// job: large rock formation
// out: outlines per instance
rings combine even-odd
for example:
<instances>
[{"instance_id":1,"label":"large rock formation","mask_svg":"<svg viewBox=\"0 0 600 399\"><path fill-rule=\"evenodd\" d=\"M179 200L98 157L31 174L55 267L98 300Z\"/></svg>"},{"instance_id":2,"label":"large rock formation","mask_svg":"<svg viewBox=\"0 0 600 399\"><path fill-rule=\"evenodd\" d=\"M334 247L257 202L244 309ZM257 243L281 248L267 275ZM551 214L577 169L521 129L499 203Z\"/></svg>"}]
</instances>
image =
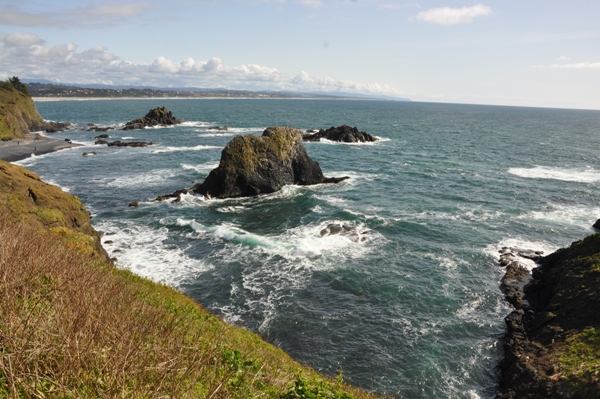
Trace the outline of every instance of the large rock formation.
<instances>
[{"instance_id":1,"label":"large rock formation","mask_svg":"<svg viewBox=\"0 0 600 399\"><path fill-rule=\"evenodd\" d=\"M147 127L162 126L166 126L178 124L183 122L183 121L174 117L171 112L165 107L156 107L158 108L151 109L145 117L134 120L126 123L125 127L121 130L126 130L143 129Z\"/></svg>"},{"instance_id":2,"label":"large rock formation","mask_svg":"<svg viewBox=\"0 0 600 399\"><path fill-rule=\"evenodd\" d=\"M52 122L48 122L43 119L39 113L31 97L24 91L18 90L8 82L0 82L0 140L9 140L13 138L26 138L30 136L28 132L41 131L54 132L69 126L69 124Z\"/></svg>"},{"instance_id":3,"label":"large rock formation","mask_svg":"<svg viewBox=\"0 0 600 399\"><path fill-rule=\"evenodd\" d=\"M377 138L365 132L361 132L355 127L351 127L347 125L343 125L338 127L332 127L326 130L321 129L315 133L308 132L303 134L303 141L319 141L323 138L331 141L352 143L365 142L373 142L378 140Z\"/></svg>"},{"instance_id":4,"label":"large rock formation","mask_svg":"<svg viewBox=\"0 0 600 399\"><path fill-rule=\"evenodd\" d=\"M511 290L505 291L516 309L506 319L508 337L505 346L505 356L500 365L502 375L498 399L519 398L600 398L600 298L600 234L595 234L539 260L542 266L534 269L532 277L523 279L515 268L508 270L506 279L515 281ZM517 262L510 260L509 267ZM518 296L519 286L523 288Z\"/></svg>"},{"instance_id":5,"label":"large rock formation","mask_svg":"<svg viewBox=\"0 0 600 399\"><path fill-rule=\"evenodd\" d=\"M157 200L176 197L185 192L201 194L209 198L226 198L252 196L264 193L274 193L286 185L310 185L322 183L338 183L348 177L332 178L325 178L319 165L309 157L302 143L302 131L288 127L269 127L264 131L262 136L238 136L229 142L222 152L219 166L211 171L204 182L186 190L180 190L170 195L158 197Z\"/></svg>"}]
</instances>

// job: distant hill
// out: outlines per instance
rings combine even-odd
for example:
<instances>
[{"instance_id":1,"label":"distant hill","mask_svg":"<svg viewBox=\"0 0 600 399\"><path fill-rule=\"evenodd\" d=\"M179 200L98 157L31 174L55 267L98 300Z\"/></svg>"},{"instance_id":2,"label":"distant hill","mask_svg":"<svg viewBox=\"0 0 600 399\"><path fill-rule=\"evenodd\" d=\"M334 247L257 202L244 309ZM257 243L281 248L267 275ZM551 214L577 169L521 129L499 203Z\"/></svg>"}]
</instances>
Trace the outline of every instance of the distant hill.
<instances>
[{"instance_id":1,"label":"distant hill","mask_svg":"<svg viewBox=\"0 0 600 399\"><path fill-rule=\"evenodd\" d=\"M45 80L23 79L27 86L32 97L53 98L145 98L159 97L170 98L176 97L191 98L298 98L333 99L354 99L375 100L410 101L410 99L387 96L339 92L306 92L284 91L264 91L232 90L216 88L197 88L193 87L175 88L166 88L147 86L134 86L91 84L58 84Z\"/></svg>"}]
</instances>

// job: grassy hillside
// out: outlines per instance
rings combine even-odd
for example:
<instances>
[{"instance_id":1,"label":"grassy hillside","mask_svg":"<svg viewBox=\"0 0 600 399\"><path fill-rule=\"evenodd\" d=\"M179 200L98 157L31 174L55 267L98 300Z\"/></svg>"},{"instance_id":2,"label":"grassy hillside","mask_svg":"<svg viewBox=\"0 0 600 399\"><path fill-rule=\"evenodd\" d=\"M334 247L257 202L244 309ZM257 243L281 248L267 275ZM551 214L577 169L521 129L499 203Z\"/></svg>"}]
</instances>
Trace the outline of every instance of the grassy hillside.
<instances>
[{"instance_id":1,"label":"grassy hillside","mask_svg":"<svg viewBox=\"0 0 600 399\"><path fill-rule=\"evenodd\" d=\"M43 123L44 121L37 110L33 101L29 95L16 89L10 84L6 82L0 82L0 140L5 140L15 138L21 138L29 132L35 126Z\"/></svg>"},{"instance_id":2,"label":"grassy hillside","mask_svg":"<svg viewBox=\"0 0 600 399\"><path fill-rule=\"evenodd\" d=\"M107 397L148 398L370 398L374 396L342 384L342 374L336 379L326 378L295 362L279 349L263 341L255 334L226 324L186 296L169 288L115 268L106 261L106 255L98 245L98 238L90 225L88 213L78 199L40 181L36 175L23 168L0 161L0 327L0 397L102 398Z\"/></svg>"}]
</instances>

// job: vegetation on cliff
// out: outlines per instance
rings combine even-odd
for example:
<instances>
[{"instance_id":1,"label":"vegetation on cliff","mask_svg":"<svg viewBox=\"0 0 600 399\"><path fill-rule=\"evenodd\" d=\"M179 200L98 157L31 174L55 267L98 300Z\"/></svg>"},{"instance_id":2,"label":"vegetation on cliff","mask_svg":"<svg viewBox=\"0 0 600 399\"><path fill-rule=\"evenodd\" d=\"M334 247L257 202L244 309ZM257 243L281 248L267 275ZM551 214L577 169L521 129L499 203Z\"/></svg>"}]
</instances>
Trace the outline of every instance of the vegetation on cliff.
<instances>
[{"instance_id":1,"label":"vegetation on cliff","mask_svg":"<svg viewBox=\"0 0 600 399\"><path fill-rule=\"evenodd\" d=\"M106 261L105 254L98 246L98 237L91 227L88 213L77 198L39 180L38 176L21 167L0 161L0 347L0 397L62 397L93 398L110 397L155 398L161 397L194 398L368 398L373 396L343 384L341 374L338 379L326 378L295 362L279 349L262 341L257 335L227 324L209 313L188 297L169 288L115 268Z\"/></svg>"},{"instance_id":2,"label":"vegetation on cliff","mask_svg":"<svg viewBox=\"0 0 600 399\"><path fill-rule=\"evenodd\" d=\"M0 82L0 140L6 140L14 138L21 138L29 132L45 123L28 93L27 88L16 76L4 82Z\"/></svg>"}]
</instances>

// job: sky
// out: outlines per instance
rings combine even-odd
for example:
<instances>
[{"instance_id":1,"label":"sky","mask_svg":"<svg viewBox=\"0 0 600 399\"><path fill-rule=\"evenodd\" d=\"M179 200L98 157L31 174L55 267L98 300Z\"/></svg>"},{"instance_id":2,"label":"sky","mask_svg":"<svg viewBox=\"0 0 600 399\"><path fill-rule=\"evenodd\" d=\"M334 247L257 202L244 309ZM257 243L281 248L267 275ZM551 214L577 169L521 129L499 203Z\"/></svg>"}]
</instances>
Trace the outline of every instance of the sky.
<instances>
[{"instance_id":1,"label":"sky","mask_svg":"<svg viewBox=\"0 0 600 399\"><path fill-rule=\"evenodd\" d=\"M600 109L600 0L269 0L0 0L0 80L15 75L21 78L49 80L60 83L132 85L139 86L218 88L255 90L279 90L358 93L408 98L415 101L592 109Z\"/></svg>"}]
</instances>

